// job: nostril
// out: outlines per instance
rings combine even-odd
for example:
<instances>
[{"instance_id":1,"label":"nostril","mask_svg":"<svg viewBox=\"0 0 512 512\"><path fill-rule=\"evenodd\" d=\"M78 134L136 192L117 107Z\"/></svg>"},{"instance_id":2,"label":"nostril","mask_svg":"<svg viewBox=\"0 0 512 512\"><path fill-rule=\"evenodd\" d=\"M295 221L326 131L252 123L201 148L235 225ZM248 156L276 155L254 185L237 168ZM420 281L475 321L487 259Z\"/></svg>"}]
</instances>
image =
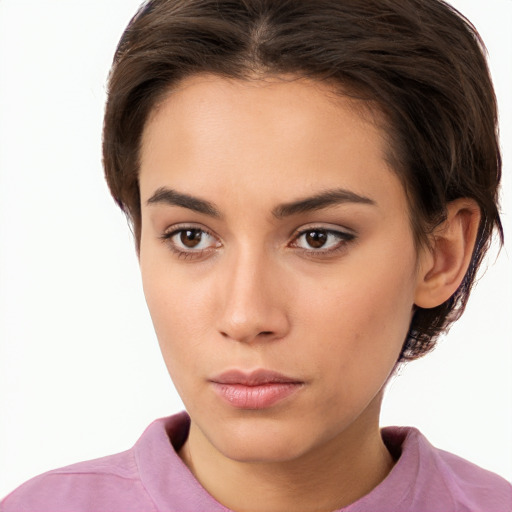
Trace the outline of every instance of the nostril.
<instances>
[{"instance_id":1,"label":"nostril","mask_svg":"<svg viewBox=\"0 0 512 512\"><path fill-rule=\"evenodd\" d=\"M273 331L264 331L260 332L260 335L262 335L266 336L274 334L271 332Z\"/></svg>"}]
</instances>

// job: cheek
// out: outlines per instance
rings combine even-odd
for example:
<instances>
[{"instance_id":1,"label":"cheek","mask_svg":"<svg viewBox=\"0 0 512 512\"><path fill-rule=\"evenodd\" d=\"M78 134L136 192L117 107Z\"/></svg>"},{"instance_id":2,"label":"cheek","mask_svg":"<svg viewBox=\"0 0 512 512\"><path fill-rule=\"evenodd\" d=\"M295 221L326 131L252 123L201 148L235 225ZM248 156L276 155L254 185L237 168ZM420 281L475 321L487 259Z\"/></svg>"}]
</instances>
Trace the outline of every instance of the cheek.
<instances>
[{"instance_id":1,"label":"cheek","mask_svg":"<svg viewBox=\"0 0 512 512\"><path fill-rule=\"evenodd\" d=\"M296 346L294 352L300 364L322 381L323 392L317 396L313 407L322 417L334 410L333 430L346 426L344 422L358 416L375 397L387 380L397 361L410 323L410 303L400 295L395 286L390 286L385 294L383 287L372 286L365 280L347 279L343 287L338 287L329 300L310 301L308 310L304 312L302 327L305 335L296 340L297 344L304 341L300 346ZM386 282L386 286L399 284L395 280ZM397 304L396 297L400 297L401 302Z\"/></svg>"},{"instance_id":2,"label":"cheek","mask_svg":"<svg viewBox=\"0 0 512 512\"><path fill-rule=\"evenodd\" d=\"M164 360L171 375L183 373L193 374L194 369L200 370L200 359L198 355L202 351L197 347L204 339L208 339L208 331L214 323L212 308L214 297L211 289L202 286L200 280L194 280L189 273L177 271L177 266L171 262L167 261L162 263L145 257L141 253L141 270L144 293Z\"/></svg>"},{"instance_id":3,"label":"cheek","mask_svg":"<svg viewBox=\"0 0 512 512\"><path fill-rule=\"evenodd\" d=\"M413 248L406 247L403 252L381 252L379 259L358 252L357 261L347 262L346 266L338 268L338 275L329 276L324 282L324 286L307 286L302 288L299 284L294 297L308 297L308 301L302 301L296 309L304 329L308 329L320 341L320 347L305 344L304 351L316 350L316 357L322 357L318 364L333 367L332 374L375 372L384 374L394 366L408 331L412 313L415 283L414 277L415 257Z\"/></svg>"}]
</instances>

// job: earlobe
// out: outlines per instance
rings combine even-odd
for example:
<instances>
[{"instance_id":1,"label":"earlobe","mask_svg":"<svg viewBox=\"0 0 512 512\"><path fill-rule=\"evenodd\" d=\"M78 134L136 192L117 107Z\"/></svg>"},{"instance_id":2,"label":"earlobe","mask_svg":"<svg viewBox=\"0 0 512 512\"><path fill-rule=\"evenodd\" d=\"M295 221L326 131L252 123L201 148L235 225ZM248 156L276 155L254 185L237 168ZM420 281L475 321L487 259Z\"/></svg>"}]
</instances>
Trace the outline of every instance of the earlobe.
<instances>
[{"instance_id":1,"label":"earlobe","mask_svg":"<svg viewBox=\"0 0 512 512\"><path fill-rule=\"evenodd\" d=\"M433 308L443 303L453 295L462 282L470 263L474 248L481 216L479 207L473 199L461 198L449 203L447 207L447 217L445 221L435 228L430 237L430 248L425 248L420 260L420 269L418 275L418 282L415 295L415 304L422 308Z\"/></svg>"}]
</instances>

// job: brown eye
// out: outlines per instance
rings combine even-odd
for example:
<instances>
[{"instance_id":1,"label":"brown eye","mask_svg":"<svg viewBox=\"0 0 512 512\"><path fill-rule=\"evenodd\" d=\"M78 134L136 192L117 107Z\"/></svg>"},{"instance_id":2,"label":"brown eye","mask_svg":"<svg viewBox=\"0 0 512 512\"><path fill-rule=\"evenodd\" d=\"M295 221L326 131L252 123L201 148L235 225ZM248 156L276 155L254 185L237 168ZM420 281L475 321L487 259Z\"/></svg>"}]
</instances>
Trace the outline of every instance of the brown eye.
<instances>
[{"instance_id":1,"label":"brown eye","mask_svg":"<svg viewBox=\"0 0 512 512\"><path fill-rule=\"evenodd\" d=\"M221 245L220 241L213 236L213 235L202 229L193 227L185 227L180 229L177 229L169 233L165 233L162 237L166 242L170 249L181 256L186 254L190 257L206 253L206 252L220 247Z\"/></svg>"},{"instance_id":2,"label":"brown eye","mask_svg":"<svg viewBox=\"0 0 512 512\"><path fill-rule=\"evenodd\" d=\"M320 228L310 228L299 232L292 244L292 246L306 251L312 254L321 255L327 255L343 249L348 243L355 239L355 235L347 232L330 229Z\"/></svg>"},{"instance_id":3,"label":"brown eye","mask_svg":"<svg viewBox=\"0 0 512 512\"><path fill-rule=\"evenodd\" d=\"M318 249L324 246L327 241L328 237L328 233L323 230L312 230L305 233L305 240L309 246L313 248Z\"/></svg>"},{"instance_id":4,"label":"brown eye","mask_svg":"<svg viewBox=\"0 0 512 512\"><path fill-rule=\"evenodd\" d=\"M192 249L197 247L200 243L202 239L203 231L196 229L189 229L180 231L180 240L183 245L184 246Z\"/></svg>"}]
</instances>

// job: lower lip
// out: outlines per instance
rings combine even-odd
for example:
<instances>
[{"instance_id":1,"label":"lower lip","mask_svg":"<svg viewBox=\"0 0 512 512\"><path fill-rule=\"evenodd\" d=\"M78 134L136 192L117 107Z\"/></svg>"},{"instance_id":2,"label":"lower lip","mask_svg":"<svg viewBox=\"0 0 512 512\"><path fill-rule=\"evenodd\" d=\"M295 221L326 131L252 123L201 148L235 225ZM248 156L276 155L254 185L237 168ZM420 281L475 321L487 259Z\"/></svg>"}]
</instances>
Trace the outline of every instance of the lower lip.
<instances>
[{"instance_id":1,"label":"lower lip","mask_svg":"<svg viewBox=\"0 0 512 512\"><path fill-rule=\"evenodd\" d=\"M233 407L243 409L264 409L272 406L292 395L302 387L302 383L289 382L267 383L259 385L251 386L240 384L227 384L212 382L213 386L216 393Z\"/></svg>"}]
</instances>

